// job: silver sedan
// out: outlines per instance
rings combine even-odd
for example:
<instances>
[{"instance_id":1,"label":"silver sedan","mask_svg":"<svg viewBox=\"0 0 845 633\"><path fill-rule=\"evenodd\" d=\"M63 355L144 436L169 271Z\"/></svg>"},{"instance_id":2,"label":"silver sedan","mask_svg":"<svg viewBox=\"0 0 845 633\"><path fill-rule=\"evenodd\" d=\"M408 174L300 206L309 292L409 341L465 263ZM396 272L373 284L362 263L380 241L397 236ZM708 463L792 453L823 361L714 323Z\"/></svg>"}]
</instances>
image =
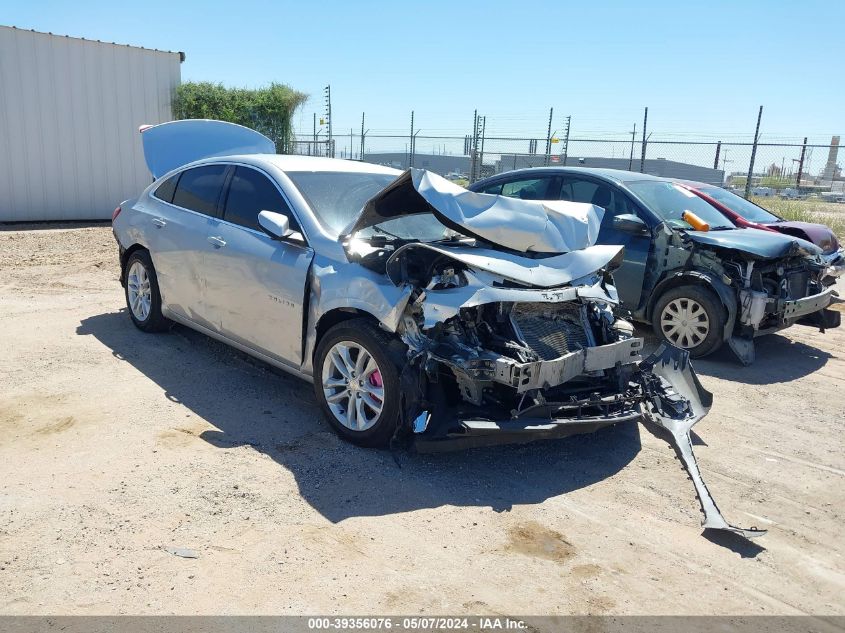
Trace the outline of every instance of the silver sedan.
<instances>
[{"instance_id":1,"label":"silver sedan","mask_svg":"<svg viewBox=\"0 0 845 633\"><path fill-rule=\"evenodd\" d=\"M178 121L142 130L145 155L156 180L137 198L120 204L113 218L129 315L137 327L146 332L162 331L177 321L314 383L316 399L332 427L343 437L360 445L414 444L421 451L558 437L642 419L667 429L694 482L705 514L705 526L756 535L727 524L710 498L694 460L688 431L709 411L710 396L697 381L684 351L666 345L645 360L631 324L615 315L618 298L608 272L621 261L622 247L595 244L603 210L588 204L523 200L470 192L432 173L334 159L274 155L269 140L248 129L212 121Z\"/></svg>"}]
</instances>

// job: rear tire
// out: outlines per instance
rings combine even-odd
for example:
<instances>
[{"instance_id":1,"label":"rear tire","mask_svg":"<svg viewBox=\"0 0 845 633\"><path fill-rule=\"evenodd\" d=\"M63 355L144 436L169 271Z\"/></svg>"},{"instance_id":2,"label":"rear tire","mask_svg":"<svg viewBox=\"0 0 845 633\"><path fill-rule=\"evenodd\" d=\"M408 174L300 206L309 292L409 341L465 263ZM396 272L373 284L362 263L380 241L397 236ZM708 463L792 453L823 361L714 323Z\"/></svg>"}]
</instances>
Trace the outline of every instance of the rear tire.
<instances>
[{"instance_id":1,"label":"rear tire","mask_svg":"<svg viewBox=\"0 0 845 633\"><path fill-rule=\"evenodd\" d=\"M726 319L725 310L721 302L713 292L704 287L688 285L670 289L661 296L655 305L652 318L654 331L661 340L680 348L687 350L692 358L701 358L714 352L723 344Z\"/></svg>"},{"instance_id":2,"label":"rear tire","mask_svg":"<svg viewBox=\"0 0 845 633\"><path fill-rule=\"evenodd\" d=\"M400 388L400 374L406 359L405 344L381 330L368 319L353 319L333 326L324 335L316 348L314 368L314 389L320 408L334 430L343 438L357 445L368 447L382 447L388 445L399 424L401 395Z\"/></svg>"},{"instance_id":3,"label":"rear tire","mask_svg":"<svg viewBox=\"0 0 845 633\"><path fill-rule=\"evenodd\" d=\"M126 262L124 284L126 301L129 314L134 324L141 330L149 333L165 331L171 326L171 321L164 317L161 311L162 303L155 270L148 251L144 250L137 250L131 254Z\"/></svg>"}]
</instances>

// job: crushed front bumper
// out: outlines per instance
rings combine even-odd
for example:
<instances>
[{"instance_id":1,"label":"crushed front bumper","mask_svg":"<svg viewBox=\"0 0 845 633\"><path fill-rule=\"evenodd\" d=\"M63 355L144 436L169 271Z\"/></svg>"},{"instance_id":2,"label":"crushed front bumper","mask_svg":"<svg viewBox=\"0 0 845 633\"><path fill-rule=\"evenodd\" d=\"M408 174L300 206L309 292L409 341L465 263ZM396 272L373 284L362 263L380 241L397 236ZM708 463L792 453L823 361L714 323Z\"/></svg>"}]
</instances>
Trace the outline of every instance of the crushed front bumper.
<instances>
[{"instance_id":1,"label":"crushed front bumper","mask_svg":"<svg viewBox=\"0 0 845 633\"><path fill-rule=\"evenodd\" d=\"M632 338L614 343L578 350L552 360L524 363L520 363L508 358L500 358L495 361L494 381L513 387L519 394L534 389L546 389L560 385L582 374L609 369L620 363L624 365L639 362L643 344L642 338Z\"/></svg>"},{"instance_id":2,"label":"crushed front bumper","mask_svg":"<svg viewBox=\"0 0 845 633\"><path fill-rule=\"evenodd\" d=\"M702 387L689 362L689 355L686 351L664 344L638 365L637 372L626 393L602 397L597 395L562 403L547 403L533 406L512 414L508 420L460 419L444 433L439 434L428 427L429 413L425 411L419 416L426 421L415 428L414 447L418 452L440 452L499 444L522 443L593 432L605 426L637 420L661 428L682 462L693 484L704 517L703 528L729 531L750 539L765 534L765 530L739 528L728 523L721 514L704 482L693 452L690 432L693 426L708 413L712 402L712 395ZM608 362L618 353L618 360L635 351L633 346L622 345L614 348L600 364ZM530 375L532 384L540 380L544 371ZM561 376L566 372L551 372L552 377Z\"/></svg>"},{"instance_id":3,"label":"crushed front bumper","mask_svg":"<svg viewBox=\"0 0 845 633\"><path fill-rule=\"evenodd\" d=\"M784 325L789 324L802 317L819 311L828 307L834 298L834 290L827 288L818 294L791 301L784 301L781 305L781 320Z\"/></svg>"}]
</instances>

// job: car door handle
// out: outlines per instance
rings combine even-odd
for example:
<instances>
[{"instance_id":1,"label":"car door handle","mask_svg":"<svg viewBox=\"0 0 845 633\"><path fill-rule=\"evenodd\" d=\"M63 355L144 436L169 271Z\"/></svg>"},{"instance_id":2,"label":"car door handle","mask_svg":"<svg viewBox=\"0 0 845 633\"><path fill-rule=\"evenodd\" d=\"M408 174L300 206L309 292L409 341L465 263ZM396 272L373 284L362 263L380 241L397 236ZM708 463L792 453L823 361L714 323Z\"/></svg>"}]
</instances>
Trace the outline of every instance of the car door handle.
<instances>
[{"instance_id":1,"label":"car door handle","mask_svg":"<svg viewBox=\"0 0 845 633\"><path fill-rule=\"evenodd\" d=\"M163 228L167 224L165 220L161 218L154 218L153 220L152 218L152 223L158 228Z\"/></svg>"},{"instance_id":2,"label":"car door handle","mask_svg":"<svg viewBox=\"0 0 845 633\"><path fill-rule=\"evenodd\" d=\"M220 237L216 236L209 236L206 240L210 243L216 248L218 248L226 246L226 242Z\"/></svg>"}]
</instances>

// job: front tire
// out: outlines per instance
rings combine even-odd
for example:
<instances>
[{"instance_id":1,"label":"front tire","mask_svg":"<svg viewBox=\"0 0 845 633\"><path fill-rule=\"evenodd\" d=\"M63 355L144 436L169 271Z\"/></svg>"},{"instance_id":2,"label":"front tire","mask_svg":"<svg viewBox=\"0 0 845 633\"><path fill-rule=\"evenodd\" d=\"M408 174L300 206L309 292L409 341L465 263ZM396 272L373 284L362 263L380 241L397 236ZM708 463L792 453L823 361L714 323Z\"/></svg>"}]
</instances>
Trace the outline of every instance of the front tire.
<instances>
[{"instance_id":1,"label":"front tire","mask_svg":"<svg viewBox=\"0 0 845 633\"><path fill-rule=\"evenodd\" d=\"M315 394L320 407L333 429L343 438L355 444L368 447L385 447L396 431L400 414L400 373L406 357L406 348L399 340L378 329L372 322L366 319L354 319L334 326L327 331L317 346L314 367L314 382Z\"/></svg>"},{"instance_id":2,"label":"front tire","mask_svg":"<svg viewBox=\"0 0 845 633\"><path fill-rule=\"evenodd\" d=\"M126 301L128 310L134 324L141 330L149 333L167 330L172 323L162 315L161 308L162 303L155 270L148 251L144 250L137 250L130 255L126 263L124 284Z\"/></svg>"},{"instance_id":3,"label":"front tire","mask_svg":"<svg viewBox=\"0 0 845 633\"><path fill-rule=\"evenodd\" d=\"M725 311L718 297L710 289L694 286L681 286L669 290L662 295L656 303L652 318L654 330L660 339L682 349L686 349L692 358L701 358L714 352L723 344L726 319Z\"/></svg>"}]
</instances>

